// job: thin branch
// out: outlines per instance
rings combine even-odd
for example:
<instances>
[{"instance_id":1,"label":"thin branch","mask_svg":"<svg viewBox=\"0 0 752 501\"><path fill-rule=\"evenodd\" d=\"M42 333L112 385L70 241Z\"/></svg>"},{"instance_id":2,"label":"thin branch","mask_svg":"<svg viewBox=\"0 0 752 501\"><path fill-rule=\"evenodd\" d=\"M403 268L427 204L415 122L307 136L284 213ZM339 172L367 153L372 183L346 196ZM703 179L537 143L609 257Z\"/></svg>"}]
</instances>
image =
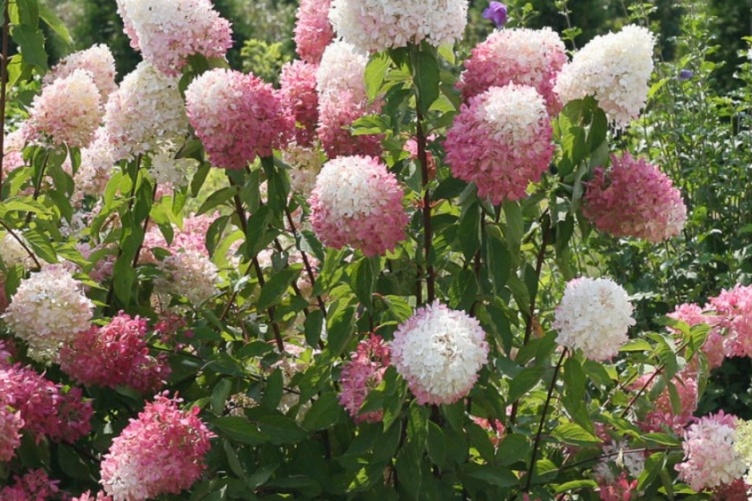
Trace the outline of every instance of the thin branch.
<instances>
[{"instance_id":1,"label":"thin branch","mask_svg":"<svg viewBox=\"0 0 752 501\"><path fill-rule=\"evenodd\" d=\"M429 184L429 172L426 148L426 137L422 125L423 117L419 109L416 108L416 138L418 154L418 160L421 166L422 187L424 191L423 200L423 214L424 244L426 271L427 303L433 303L435 296L435 273L433 265L429 262L432 249L431 203Z\"/></svg>"},{"instance_id":2,"label":"thin branch","mask_svg":"<svg viewBox=\"0 0 752 501\"><path fill-rule=\"evenodd\" d=\"M312 287L313 289L316 284L314 273L306 252L301 249L298 249L301 255L302 261ZM288 207L285 205L285 213L293 235L297 238L298 233L291 214ZM317 294L316 297L319 308L322 312L325 319L327 315L326 306L321 296Z\"/></svg>"},{"instance_id":3,"label":"thin branch","mask_svg":"<svg viewBox=\"0 0 752 501\"><path fill-rule=\"evenodd\" d=\"M12 228L9 227L5 222L0 219L0 224L7 230L8 234L18 242L31 258L34 262L37 268L41 270L41 265L34 253L30 250L24 241L17 235L15 233Z\"/></svg>"}]
</instances>

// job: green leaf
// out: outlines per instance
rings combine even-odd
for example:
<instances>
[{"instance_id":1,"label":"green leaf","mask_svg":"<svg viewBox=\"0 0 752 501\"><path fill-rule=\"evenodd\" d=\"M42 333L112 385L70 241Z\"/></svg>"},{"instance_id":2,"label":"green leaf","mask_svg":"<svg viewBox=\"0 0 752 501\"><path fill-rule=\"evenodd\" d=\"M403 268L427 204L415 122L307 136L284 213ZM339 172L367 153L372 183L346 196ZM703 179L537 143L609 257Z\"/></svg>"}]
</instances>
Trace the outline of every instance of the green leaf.
<instances>
[{"instance_id":1,"label":"green leaf","mask_svg":"<svg viewBox=\"0 0 752 501\"><path fill-rule=\"evenodd\" d=\"M35 27L23 24L24 25L16 25L11 29L13 39L18 45L23 58L24 63L34 66L41 72L46 72L48 67L47 64L47 55L45 51L45 45L44 36L41 30Z\"/></svg>"},{"instance_id":2,"label":"green leaf","mask_svg":"<svg viewBox=\"0 0 752 501\"><path fill-rule=\"evenodd\" d=\"M213 423L220 433L238 442L250 445L260 445L268 441L268 437L258 429L258 427L245 418L238 416L227 416L216 419Z\"/></svg>"},{"instance_id":3,"label":"green leaf","mask_svg":"<svg viewBox=\"0 0 752 501\"><path fill-rule=\"evenodd\" d=\"M322 311L318 309L317 310L311 311L306 319L305 318L304 326L306 342L310 347L318 348L323 326L324 316Z\"/></svg>"},{"instance_id":4,"label":"green leaf","mask_svg":"<svg viewBox=\"0 0 752 501\"><path fill-rule=\"evenodd\" d=\"M344 307L340 307L330 314L327 327L328 337L328 347L333 356L339 356L345 349L348 342L354 333L354 328L355 306L351 305L345 305Z\"/></svg>"},{"instance_id":5,"label":"green leaf","mask_svg":"<svg viewBox=\"0 0 752 501\"><path fill-rule=\"evenodd\" d=\"M508 201L503 202L503 209L505 216L505 224L501 227L507 242L509 250L512 254L517 255L524 235L524 221L521 207L518 202Z\"/></svg>"},{"instance_id":6,"label":"green leaf","mask_svg":"<svg viewBox=\"0 0 752 501\"><path fill-rule=\"evenodd\" d=\"M598 483L593 480L585 479L580 480L575 480L563 483L557 486L555 491L557 495L571 490L592 489L598 487Z\"/></svg>"},{"instance_id":7,"label":"green leaf","mask_svg":"<svg viewBox=\"0 0 752 501\"><path fill-rule=\"evenodd\" d=\"M585 446L592 445L600 443L600 439L583 428L579 424L571 423L562 423L553 430L552 435L560 441L566 444L572 445Z\"/></svg>"},{"instance_id":8,"label":"green leaf","mask_svg":"<svg viewBox=\"0 0 752 501\"><path fill-rule=\"evenodd\" d=\"M337 395L333 392L328 392L320 395L318 399L314 401L311 407L306 413L302 425L306 429L314 431L331 428L335 425L344 420L345 416L342 406L338 403Z\"/></svg>"},{"instance_id":9,"label":"green leaf","mask_svg":"<svg viewBox=\"0 0 752 501\"><path fill-rule=\"evenodd\" d=\"M52 9L44 2L37 2L39 7L39 15L49 28L59 36L62 41L69 45L72 44L72 39L68 30L62 21ZM2 8L2 4L0 2L0 9Z\"/></svg>"},{"instance_id":10,"label":"green leaf","mask_svg":"<svg viewBox=\"0 0 752 501\"><path fill-rule=\"evenodd\" d=\"M270 278L262 288L256 307L260 311L264 310L279 303L292 282L297 279L301 271L301 266L293 266L272 274Z\"/></svg>"},{"instance_id":11,"label":"green leaf","mask_svg":"<svg viewBox=\"0 0 752 501\"><path fill-rule=\"evenodd\" d=\"M426 444L428 454L433 463L440 467L444 467L446 460L446 443L443 431L437 424L429 420L428 427L427 441Z\"/></svg>"},{"instance_id":12,"label":"green leaf","mask_svg":"<svg viewBox=\"0 0 752 501\"><path fill-rule=\"evenodd\" d=\"M211 399L211 407L213 412L218 415L222 414L224 411L226 402L230 394L232 387L232 382L228 379L222 378L215 386L212 392Z\"/></svg>"},{"instance_id":13,"label":"green leaf","mask_svg":"<svg viewBox=\"0 0 752 501\"><path fill-rule=\"evenodd\" d=\"M663 469L666 463L666 454L662 452L657 452L649 456L645 463L644 469L638 478L638 484L636 489L639 491L644 491L658 476Z\"/></svg>"},{"instance_id":14,"label":"green leaf","mask_svg":"<svg viewBox=\"0 0 752 501\"><path fill-rule=\"evenodd\" d=\"M239 187L235 186L230 186L221 189L211 194L200 207L196 215L201 215L230 200L240 192Z\"/></svg>"},{"instance_id":15,"label":"green leaf","mask_svg":"<svg viewBox=\"0 0 752 501\"><path fill-rule=\"evenodd\" d=\"M440 78L440 74L438 62L435 55L431 52L424 50L419 50L414 56L412 63L413 78L417 93L417 108L423 114L427 113L431 105L439 96L440 92L439 88Z\"/></svg>"},{"instance_id":16,"label":"green leaf","mask_svg":"<svg viewBox=\"0 0 752 501\"><path fill-rule=\"evenodd\" d=\"M495 458L494 447L490 440L488 431L473 422L471 422L466 424L466 432L471 444L480 454L483 459L489 463L493 463Z\"/></svg>"},{"instance_id":17,"label":"green leaf","mask_svg":"<svg viewBox=\"0 0 752 501\"><path fill-rule=\"evenodd\" d=\"M284 392L284 383L281 369L277 368L272 373L267 379L264 389L261 404L267 409L271 411L277 409Z\"/></svg>"},{"instance_id":18,"label":"green leaf","mask_svg":"<svg viewBox=\"0 0 752 501\"><path fill-rule=\"evenodd\" d=\"M36 228L30 228L23 232L23 236L31 249L38 257L50 263L54 263L57 262L57 255L50 241L50 237L44 234Z\"/></svg>"},{"instance_id":19,"label":"green leaf","mask_svg":"<svg viewBox=\"0 0 752 501\"><path fill-rule=\"evenodd\" d=\"M521 434L515 433L511 433L506 435L499 445L496 454L499 464L504 465L510 465L518 461L526 461L529 456L531 445L529 438Z\"/></svg>"},{"instance_id":20,"label":"green leaf","mask_svg":"<svg viewBox=\"0 0 752 501\"><path fill-rule=\"evenodd\" d=\"M57 448L57 462L63 472L70 478L80 480L89 480L92 475L92 470L90 465L83 459L82 455L77 452L70 446L66 444L60 444Z\"/></svg>"},{"instance_id":21,"label":"green leaf","mask_svg":"<svg viewBox=\"0 0 752 501\"><path fill-rule=\"evenodd\" d=\"M258 426L261 432L268 436L271 442L276 445L291 444L298 442L308 437L309 433L301 428L291 419L281 415L276 414L274 415L268 415L261 417L258 421Z\"/></svg>"},{"instance_id":22,"label":"green leaf","mask_svg":"<svg viewBox=\"0 0 752 501\"><path fill-rule=\"evenodd\" d=\"M481 465L473 463L468 463L463 469L463 474L467 477L481 481L496 487L505 488L518 485L519 481L512 471L494 466L488 465Z\"/></svg>"},{"instance_id":23,"label":"green leaf","mask_svg":"<svg viewBox=\"0 0 752 501\"><path fill-rule=\"evenodd\" d=\"M137 276L128 255L124 254L117 259L113 268L113 282L112 286L116 297L126 306L130 303L134 290L134 286L136 282Z\"/></svg>"},{"instance_id":24,"label":"green leaf","mask_svg":"<svg viewBox=\"0 0 752 501\"><path fill-rule=\"evenodd\" d=\"M526 367L516 376L510 382L508 399L510 402L517 400L523 396L529 391L537 385L546 370L544 367Z\"/></svg>"},{"instance_id":25,"label":"green leaf","mask_svg":"<svg viewBox=\"0 0 752 501\"><path fill-rule=\"evenodd\" d=\"M354 264L354 269L350 277L351 286L357 297L360 303L370 310L372 309L373 305L372 297L377 273L374 269L378 266L376 262L377 258L372 258L364 257Z\"/></svg>"},{"instance_id":26,"label":"green leaf","mask_svg":"<svg viewBox=\"0 0 752 501\"><path fill-rule=\"evenodd\" d=\"M386 53L380 52L371 56L365 70L365 81L367 94L369 101L373 101L376 97L381 89L388 70L390 65L390 59Z\"/></svg>"},{"instance_id":27,"label":"green leaf","mask_svg":"<svg viewBox=\"0 0 752 501\"><path fill-rule=\"evenodd\" d=\"M462 251L464 256L467 260L471 259L480 248L481 244L480 224L481 220L481 209L477 199L463 208L457 229L457 242L459 247Z\"/></svg>"}]
</instances>

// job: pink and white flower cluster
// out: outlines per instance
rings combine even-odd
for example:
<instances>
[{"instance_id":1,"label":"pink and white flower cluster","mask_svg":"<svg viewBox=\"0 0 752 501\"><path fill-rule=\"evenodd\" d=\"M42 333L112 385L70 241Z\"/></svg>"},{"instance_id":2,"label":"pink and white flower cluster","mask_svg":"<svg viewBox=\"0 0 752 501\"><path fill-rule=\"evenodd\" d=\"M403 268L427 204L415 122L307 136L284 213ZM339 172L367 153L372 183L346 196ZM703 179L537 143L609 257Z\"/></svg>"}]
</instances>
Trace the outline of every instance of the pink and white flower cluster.
<instances>
[{"instance_id":1,"label":"pink and white flower cluster","mask_svg":"<svg viewBox=\"0 0 752 501\"><path fill-rule=\"evenodd\" d=\"M571 62L565 65L556 81L555 90L563 104L592 95L617 128L625 128L638 116L641 108L645 105L649 87L649 81L653 68L653 51L655 39L648 29L633 25L628 25L619 32L596 37L575 54Z\"/></svg>"},{"instance_id":2,"label":"pink and white flower cluster","mask_svg":"<svg viewBox=\"0 0 752 501\"><path fill-rule=\"evenodd\" d=\"M379 422L383 416L383 410L377 410L361 413L360 410L370 391L381 383L385 372L390 362L390 349L380 336L372 334L359 343L355 352L344 366L340 376L341 392L338 397L339 402L347 411L356 423L369 422Z\"/></svg>"},{"instance_id":3,"label":"pink and white flower cluster","mask_svg":"<svg viewBox=\"0 0 752 501\"><path fill-rule=\"evenodd\" d=\"M482 93L493 87L503 87L510 83L534 87L544 99L548 113L552 116L556 115L561 107L558 96L553 90L557 75L567 61L565 46L557 33L548 28L537 30L523 29L506 29L493 32L488 38L473 49L471 55L464 63L465 69L458 84L465 100Z\"/></svg>"},{"instance_id":4,"label":"pink and white flower cluster","mask_svg":"<svg viewBox=\"0 0 752 501\"><path fill-rule=\"evenodd\" d=\"M628 339L627 332L629 327L636 323L632 316L632 306L625 290L610 279L594 279L583 277L568 281L562 300L556 310L553 326L558 332L557 343L572 349L581 349L587 358L599 361L608 360L618 353L619 349Z\"/></svg>"},{"instance_id":5,"label":"pink and white flower cluster","mask_svg":"<svg viewBox=\"0 0 752 501\"><path fill-rule=\"evenodd\" d=\"M412 317L398 327L391 345L392 353L392 363L399 374L407 380L410 389L420 404L452 404L468 394L477 380L477 374L487 361L489 347L485 339L485 333L477 320L461 311L453 310L437 301L417 309Z\"/></svg>"},{"instance_id":6,"label":"pink and white flower cluster","mask_svg":"<svg viewBox=\"0 0 752 501\"><path fill-rule=\"evenodd\" d=\"M317 236L325 245L339 249L347 245L362 251L365 256L382 255L393 248L405 238L405 231L408 221L408 216L402 204L403 192L394 174L388 171L385 165L376 158L363 156L339 157L326 163L317 177L309 202L311 206L310 221Z\"/></svg>"},{"instance_id":7,"label":"pink and white flower cluster","mask_svg":"<svg viewBox=\"0 0 752 501\"><path fill-rule=\"evenodd\" d=\"M111 447L101 463L101 482L107 494L117 501L142 501L166 494L178 494L192 485L205 469L204 457L211 447L210 440L214 435L198 416L199 407L184 411L177 407L182 400L174 398L170 399L165 395L157 395L153 402L147 403L136 419L131 419L129 424L113 442Z\"/></svg>"},{"instance_id":8,"label":"pink and white flower cluster","mask_svg":"<svg viewBox=\"0 0 752 501\"><path fill-rule=\"evenodd\" d=\"M198 136L201 140L212 163L217 166L228 169L241 169L258 156L265 157L272 155L273 149L278 149L287 143L294 131L294 119L289 109L285 107L278 92L255 76L225 69L213 69L202 74L191 83L185 93L188 117Z\"/></svg>"},{"instance_id":9,"label":"pink and white flower cluster","mask_svg":"<svg viewBox=\"0 0 752 501\"><path fill-rule=\"evenodd\" d=\"M455 177L476 184L479 197L487 197L495 204L508 200L518 200L525 197L528 184L540 180L541 175L547 170L553 154L552 129L543 98L533 87L509 84L503 87L493 87L469 100L469 104L463 105L445 139L446 159Z\"/></svg>"},{"instance_id":10,"label":"pink and white flower cluster","mask_svg":"<svg viewBox=\"0 0 752 501\"><path fill-rule=\"evenodd\" d=\"M315 65L319 64L324 51L334 38L334 32L328 18L331 0L301 0L296 15L297 21L294 30L294 38L297 53L303 61Z\"/></svg>"},{"instance_id":11,"label":"pink and white flower cluster","mask_svg":"<svg viewBox=\"0 0 752 501\"><path fill-rule=\"evenodd\" d=\"M34 273L20 284L2 318L14 334L28 343L29 349L29 356L36 360L45 362L54 361L62 344L72 340L80 332L88 328L94 305L83 293L81 283L72 277L71 273L62 265L46 265L41 271Z\"/></svg>"},{"instance_id":12,"label":"pink and white flower cluster","mask_svg":"<svg viewBox=\"0 0 752 501\"><path fill-rule=\"evenodd\" d=\"M380 51L391 48L405 47L409 44L419 44L424 40L434 46L453 43L462 37L467 22L468 0L333 0L329 14L329 18L336 33L346 41L365 51Z\"/></svg>"},{"instance_id":13,"label":"pink and white flower cluster","mask_svg":"<svg viewBox=\"0 0 752 501\"><path fill-rule=\"evenodd\" d=\"M107 326L100 327L94 326L80 333L72 342L61 349L60 356L61 369L76 381L82 384L114 388L124 385L143 393L152 393L162 387L170 373L170 368L165 357L156 357L150 354L146 340L148 333L147 320L138 317L132 318L123 312L114 317Z\"/></svg>"},{"instance_id":14,"label":"pink and white flower cluster","mask_svg":"<svg viewBox=\"0 0 752 501\"><path fill-rule=\"evenodd\" d=\"M158 267L163 275L155 280L155 289L160 293L166 293L178 297L185 297L194 307L198 307L217 293L217 285L219 280L217 267L207 256L200 252L193 250L180 250L158 263Z\"/></svg>"},{"instance_id":15,"label":"pink and white flower cluster","mask_svg":"<svg viewBox=\"0 0 752 501\"><path fill-rule=\"evenodd\" d=\"M295 140L298 145L305 147L311 146L315 136L315 132L318 121L318 96L316 88L317 82L316 78L318 66L298 60L287 64L282 67L280 78L280 90L282 102L289 108L296 121Z\"/></svg>"},{"instance_id":16,"label":"pink and white flower cluster","mask_svg":"<svg viewBox=\"0 0 752 501\"><path fill-rule=\"evenodd\" d=\"M223 58L226 52L233 44L230 23L221 17L214 9L211 0L162 0L158 2L151 2L139 0L117 0L118 12L123 19L126 33L130 38L132 47L142 53L145 60L149 61L164 74L178 76L182 68L186 65L188 56L200 54L208 58Z\"/></svg>"},{"instance_id":17,"label":"pink and white flower cluster","mask_svg":"<svg viewBox=\"0 0 752 501\"><path fill-rule=\"evenodd\" d=\"M85 50L76 52L64 58L46 74L43 80L45 85L52 84L55 80L67 77L79 69L88 71L100 93L102 102L106 102L108 96L118 88L115 79L116 70L114 57L107 45L97 44Z\"/></svg>"},{"instance_id":18,"label":"pink and white flower cluster","mask_svg":"<svg viewBox=\"0 0 752 501\"><path fill-rule=\"evenodd\" d=\"M687 211L679 190L673 186L671 180L655 166L642 159L636 159L626 152L621 155L612 155L610 169L596 168L593 179L588 183L582 211L584 216L591 221L600 230L616 236L629 236L657 243L680 234L686 221Z\"/></svg>"}]
</instances>

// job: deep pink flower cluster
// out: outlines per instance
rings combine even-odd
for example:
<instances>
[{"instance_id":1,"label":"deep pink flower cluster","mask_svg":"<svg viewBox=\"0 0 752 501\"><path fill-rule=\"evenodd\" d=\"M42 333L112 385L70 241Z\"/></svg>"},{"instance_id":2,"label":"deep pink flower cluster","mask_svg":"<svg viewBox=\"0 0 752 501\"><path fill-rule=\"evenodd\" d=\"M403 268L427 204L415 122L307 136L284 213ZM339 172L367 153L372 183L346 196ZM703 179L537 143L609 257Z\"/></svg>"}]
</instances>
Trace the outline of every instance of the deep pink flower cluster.
<instances>
[{"instance_id":1,"label":"deep pink flower cluster","mask_svg":"<svg viewBox=\"0 0 752 501\"><path fill-rule=\"evenodd\" d=\"M151 252L152 248L162 248L168 250L174 254L180 251L186 251L197 252L208 258L209 252L206 246L206 235L209 228L219 215L218 213L211 214L193 215L184 218L182 228L173 224L173 237L172 242L168 244L158 226L154 225L147 230L144 239L142 252L139 259L139 263L155 263L157 260Z\"/></svg>"},{"instance_id":2,"label":"deep pink flower cluster","mask_svg":"<svg viewBox=\"0 0 752 501\"><path fill-rule=\"evenodd\" d=\"M114 501L113 498L100 491L95 495L88 491L77 497L73 497L70 501Z\"/></svg>"},{"instance_id":3,"label":"deep pink flower cluster","mask_svg":"<svg viewBox=\"0 0 752 501\"><path fill-rule=\"evenodd\" d=\"M126 34L130 37L132 47L142 52L144 59L151 61L160 71L171 76L178 76L192 54L201 54L208 58L223 58L226 52L233 44L230 23L221 17L214 8L210 0L163 0L159 2L145 2L138 0L117 0L118 12L123 19Z\"/></svg>"},{"instance_id":4,"label":"deep pink flower cluster","mask_svg":"<svg viewBox=\"0 0 752 501\"><path fill-rule=\"evenodd\" d=\"M229 169L241 169L258 156L272 156L272 151L286 144L294 131L294 118L284 105L277 91L252 74L245 75L239 72L225 69L213 69L202 74L191 83L185 93L187 111L190 121L214 165Z\"/></svg>"},{"instance_id":5,"label":"deep pink flower cluster","mask_svg":"<svg viewBox=\"0 0 752 501\"><path fill-rule=\"evenodd\" d=\"M510 83L535 87L539 94L544 98L548 112L553 117L562 108L558 96L553 89L556 77L567 61L565 46L557 33L548 28L540 30L524 29L509 29L494 31L488 38L473 49L470 57L464 63L465 69L458 84L465 100L484 92L492 87L502 87Z\"/></svg>"},{"instance_id":6,"label":"deep pink flower cluster","mask_svg":"<svg viewBox=\"0 0 752 501\"><path fill-rule=\"evenodd\" d=\"M290 110L296 121L295 140L298 145L306 147L311 145L315 135L315 131L318 120L318 96L316 88L316 78L317 66L299 60L283 65L280 77L280 94L282 101Z\"/></svg>"},{"instance_id":7,"label":"deep pink flower cluster","mask_svg":"<svg viewBox=\"0 0 752 501\"><path fill-rule=\"evenodd\" d=\"M15 475L13 484L0 489L0 500L5 501L46 501L53 498L59 492L58 481L51 480L43 469L38 469L30 471L22 476Z\"/></svg>"},{"instance_id":8,"label":"deep pink flower cluster","mask_svg":"<svg viewBox=\"0 0 752 501\"><path fill-rule=\"evenodd\" d=\"M709 306L718 314L714 320L714 327L720 329L725 335L723 340L726 356L752 357L752 286L744 286L738 285L730 290L724 290L716 297L710 299Z\"/></svg>"},{"instance_id":9,"label":"deep pink flower cluster","mask_svg":"<svg viewBox=\"0 0 752 501\"><path fill-rule=\"evenodd\" d=\"M607 479L602 479L600 483L598 492L601 501L630 501L633 499L632 495L637 495L637 488L638 482L636 479L631 481L628 480L626 472L622 472L619 477L608 483Z\"/></svg>"},{"instance_id":10,"label":"deep pink flower cluster","mask_svg":"<svg viewBox=\"0 0 752 501\"><path fill-rule=\"evenodd\" d=\"M623 155L611 155L611 168L607 170L601 167L595 170L593 179L588 183L582 211L584 216L591 221L600 230L616 236L641 238L656 243L679 234L683 228L686 218L686 209L680 191L672 185L672 181L655 166L642 159L635 159L626 151Z\"/></svg>"},{"instance_id":11,"label":"deep pink flower cluster","mask_svg":"<svg viewBox=\"0 0 752 501\"><path fill-rule=\"evenodd\" d=\"M749 501L749 492L752 486L747 485L743 479L737 479L729 484L724 484L714 489L713 501Z\"/></svg>"},{"instance_id":12,"label":"deep pink flower cluster","mask_svg":"<svg viewBox=\"0 0 752 501\"><path fill-rule=\"evenodd\" d=\"M713 369L719 367L723 362L727 355L724 345L724 338L721 333L721 330L716 327L710 330L704 343L701 348L702 352L706 355L709 369ZM673 312L667 315L671 318L685 322L690 327L702 324L716 325L716 317L706 314L699 305L686 303L678 306Z\"/></svg>"},{"instance_id":13,"label":"deep pink flower cluster","mask_svg":"<svg viewBox=\"0 0 752 501\"><path fill-rule=\"evenodd\" d=\"M363 101L358 101L353 98L353 93L345 89L336 94L320 95L319 104L319 121L317 132L322 145L329 158L357 155L380 156L383 150L381 143L382 135L371 134L351 135L350 128L353 122L366 115L377 113L381 110L381 100L370 104Z\"/></svg>"},{"instance_id":14,"label":"deep pink flower cluster","mask_svg":"<svg viewBox=\"0 0 752 501\"><path fill-rule=\"evenodd\" d=\"M164 494L177 494L191 486L199 477L206 467L204 457L211 447L210 440L215 436L198 416L199 407L186 411L179 410L178 405L182 400L161 394L156 396L154 401L147 404L136 420L132 419L119 436L114 439L111 447L101 463L101 483L108 494L117 500L141 501Z\"/></svg>"},{"instance_id":15,"label":"deep pink flower cluster","mask_svg":"<svg viewBox=\"0 0 752 501\"><path fill-rule=\"evenodd\" d=\"M91 431L90 421L93 411L90 401L84 401L80 389L72 388L66 392L61 385L49 381L29 367L24 367L19 364L10 366L0 367L0 400L3 404L20 413L20 417L23 422L23 430L30 432L38 440L45 436L56 441L73 442Z\"/></svg>"},{"instance_id":16,"label":"deep pink flower cluster","mask_svg":"<svg viewBox=\"0 0 752 501\"><path fill-rule=\"evenodd\" d=\"M552 130L543 99L533 87L510 84L504 87L494 87L470 99L469 104L463 105L445 139L446 159L455 177L477 184L479 197L489 197L494 204L507 200L517 200L525 197L529 182L537 182L547 169L553 155Z\"/></svg>"},{"instance_id":17,"label":"deep pink flower cluster","mask_svg":"<svg viewBox=\"0 0 752 501\"><path fill-rule=\"evenodd\" d=\"M313 64L318 64L326 47L334 37L334 33L328 17L331 0L301 0L300 5L296 13L297 22L294 31L294 38L296 46L296 51L303 61Z\"/></svg>"},{"instance_id":18,"label":"deep pink flower cluster","mask_svg":"<svg viewBox=\"0 0 752 501\"><path fill-rule=\"evenodd\" d=\"M21 436L20 431L24 424L20 411L15 411L9 408L5 401L4 397L0 396L0 462L9 461L14 456L16 448L20 445Z\"/></svg>"},{"instance_id":19,"label":"deep pink flower cluster","mask_svg":"<svg viewBox=\"0 0 752 501\"><path fill-rule=\"evenodd\" d=\"M317 177L316 184L309 201L311 208L311 223L318 238L327 246L338 248L348 245L362 251L365 256L383 255L386 251L394 249L397 244L405 238L405 228L408 222L408 216L402 204L403 192L394 174L388 171L385 165L375 157L354 156L350 157L339 157L326 163Z\"/></svg>"},{"instance_id":20,"label":"deep pink flower cluster","mask_svg":"<svg viewBox=\"0 0 752 501\"><path fill-rule=\"evenodd\" d=\"M383 410L376 410L368 412L360 413L360 409L371 389L379 385L390 362L389 358L390 354L389 347L379 335L370 334L368 338L363 340L358 344L357 349L351 356L351 360L344 365L340 377L342 390L338 397L340 403L351 416L355 423L370 422L380 422L383 416Z\"/></svg>"},{"instance_id":21,"label":"deep pink flower cluster","mask_svg":"<svg viewBox=\"0 0 752 501\"><path fill-rule=\"evenodd\" d=\"M656 398L650 400L650 408L644 418L640 419L637 424L646 432L665 432L667 427L681 437L685 427L693 420L693 414L697 408L698 402L698 392L697 373L692 370L684 370L674 376L672 381L679 399L680 405L676 412L673 408L669 389L667 385ZM630 387L633 392L642 390L654 374L645 374L636 380ZM654 377L644 394L649 393L652 387L659 381Z\"/></svg>"},{"instance_id":22,"label":"deep pink flower cluster","mask_svg":"<svg viewBox=\"0 0 752 501\"><path fill-rule=\"evenodd\" d=\"M153 392L162 387L170 373L170 368L164 356L156 357L150 354L146 341L148 331L147 320L139 317L133 318L122 312L113 318L108 325L101 327L93 326L89 329L78 334L72 342L61 349L60 356L61 369L78 382L85 385L94 385L113 388L123 385L128 386L142 393Z\"/></svg>"}]
</instances>

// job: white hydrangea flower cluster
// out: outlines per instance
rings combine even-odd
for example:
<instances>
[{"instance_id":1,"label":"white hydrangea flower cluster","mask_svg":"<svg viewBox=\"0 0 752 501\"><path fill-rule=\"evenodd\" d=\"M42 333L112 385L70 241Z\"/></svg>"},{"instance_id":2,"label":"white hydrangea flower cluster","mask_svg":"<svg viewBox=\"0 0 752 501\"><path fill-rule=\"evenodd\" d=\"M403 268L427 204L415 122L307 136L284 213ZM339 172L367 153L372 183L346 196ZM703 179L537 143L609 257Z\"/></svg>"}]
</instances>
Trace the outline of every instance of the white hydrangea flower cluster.
<instances>
[{"instance_id":1,"label":"white hydrangea flower cluster","mask_svg":"<svg viewBox=\"0 0 752 501\"><path fill-rule=\"evenodd\" d=\"M164 293L187 298L192 305L197 307L217 293L218 272L217 268L206 255L194 250L181 250L161 261L158 266L163 276L155 280L155 288L158 293Z\"/></svg>"},{"instance_id":2,"label":"white hydrangea flower cluster","mask_svg":"<svg viewBox=\"0 0 752 501\"><path fill-rule=\"evenodd\" d=\"M131 159L140 154L158 152L163 142L173 142L181 144L189 132L189 123L183 99L178 88L178 78L166 76L147 61L142 61L135 70L124 78L119 88L110 98L105 108L104 122L113 148L113 153L116 160Z\"/></svg>"},{"instance_id":3,"label":"white hydrangea flower cluster","mask_svg":"<svg viewBox=\"0 0 752 501\"><path fill-rule=\"evenodd\" d=\"M20 284L7 309L2 318L14 334L28 343L30 357L41 362L47 362L55 360L61 344L70 341L80 332L90 327L90 322L94 305L83 293L81 283L73 278L64 265L47 265L41 271L34 273Z\"/></svg>"},{"instance_id":4,"label":"white hydrangea flower cluster","mask_svg":"<svg viewBox=\"0 0 752 501\"><path fill-rule=\"evenodd\" d=\"M294 143L290 143L285 150L282 151L282 160L292 167L289 172L291 189L306 198L310 196L316 182L316 178L322 167L324 162L323 156L318 148L314 147L304 147Z\"/></svg>"},{"instance_id":5,"label":"white hydrangea flower cluster","mask_svg":"<svg viewBox=\"0 0 752 501\"><path fill-rule=\"evenodd\" d=\"M608 360L618 353L619 348L628 340L627 329L636 323L632 316L632 306L625 290L610 279L593 279L585 277L572 280L567 285L562 300L556 310L553 326L558 332L557 342L561 345L574 349L581 349L587 358L599 361Z\"/></svg>"},{"instance_id":6,"label":"white hydrangea flower cluster","mask_svg":"<svg viewBox=\"0 0 752 501\"><path fill-rule=\"evenodd\" d=\"M94 82L100 93L104 103L111 93L117 90L115 79L116 70L114 57L107 45L99 44L93 46L88 49L71 54L63 59L45 75L43 81L45 85L51 83L58 78L65 78L78 69L87 70L91 75Z\"/></svg>"},{"instance_id":7,"label":"white hydrangea flower cluster","mask_svg":"<svg viewBox=\"0 0 752 501\"><path fill-rule=\"evenodd\" d=\"M351 44L341 40L337 40L328 45L323 54L322 59L317 71L317 82L316 87L321 99L331 96L336 99L342 92L349 92L352 102L359 102L366 99L365 70L368 60L368 55Z\"/></svg>"},{"instance_id":8,"label":"white hydrangea flower cluster","mask_svg":"<svg viewBox=\"0 0 752 501\"><path fill-rule=\"evenodd\" d=\"M3 263L6 268L12 267L19 264L26 266L30 265L31 259L28 253L21 244L18 239L9 233L6 233L0 241L0 257ZM17 232L16 234L17 238L22 238Z\"/></svg>"},{"instance_id":9,"label":"white hydrangea flower cluster","mask_svg":"<svg viewBox=\"0 0 752 501\"><path fill-rule=\"evenodd\" d=\"M176 149L168 144L167 147L162 148L157 154L152 157L150 171L158 184L162 185L167 184L177 188L188 185L193 175L196 171L198 167L198 161L191 158L175 158Z\"/></svg>"},{"instance_id":10,"label":"white hydrangea flower cluster","mask_svg":"<svg viewBox=\"0 0 752 501\"><path fill-rule=\"evenodd\" d=\"M452 310L437 301L417 310L413 316L398 327L391 345L392 364L407 381L410 389L421 404L450 404L464 397L472 388L477 378L477 373L487 361L488 345L485 339L485 333L477 320L461 311Z\"/></svg>"},{"instance_id":11,"label":"white hydrangea flower cluster","mask_svg":"<svg viewBox=\"0 0 752 501\"><path fill-rule=\"evenodd\" d=\"M81 150L81 163L74 177L75 185L77 190L84 194L94 196L98 196L102 194L110 177L112 169L116 162L113 154L113 150L107 130L103 127L100 127L95 134L94 140L89 146Z\"/></svg>"},{"instance_id":12,"label":"white hydrangea flower cluster","mask_svg":"<svg viewBox=\"0 0 752 501\"><path fill-rule=\"evenodd\" d=\"M617 128L626 128L632 120L639 116L640 109L645 105L649 88L649 81L653 68L653 52L655 40L648 28L630 25L623 28L620 32L596 37L575 54L571 62L564 66L557 79L555 90L563 103L589 96L595 97L601 107Z\"/></svg>"},{"instance_id":13,"label":"white hydrangea flower cluster","mask_svg":"<svg viewBox=\"0 0 752 501\"><path fill-rule=\"evenodd\" d=\"M434 46L455 42L461 38L467 23L468 0L333 0L329 14L329 19L337 34L348 42L353 44L365 51L379 51L391 48L404 47L411 43L417 44L424 40Z\"/></svg>"}]
</instances>

